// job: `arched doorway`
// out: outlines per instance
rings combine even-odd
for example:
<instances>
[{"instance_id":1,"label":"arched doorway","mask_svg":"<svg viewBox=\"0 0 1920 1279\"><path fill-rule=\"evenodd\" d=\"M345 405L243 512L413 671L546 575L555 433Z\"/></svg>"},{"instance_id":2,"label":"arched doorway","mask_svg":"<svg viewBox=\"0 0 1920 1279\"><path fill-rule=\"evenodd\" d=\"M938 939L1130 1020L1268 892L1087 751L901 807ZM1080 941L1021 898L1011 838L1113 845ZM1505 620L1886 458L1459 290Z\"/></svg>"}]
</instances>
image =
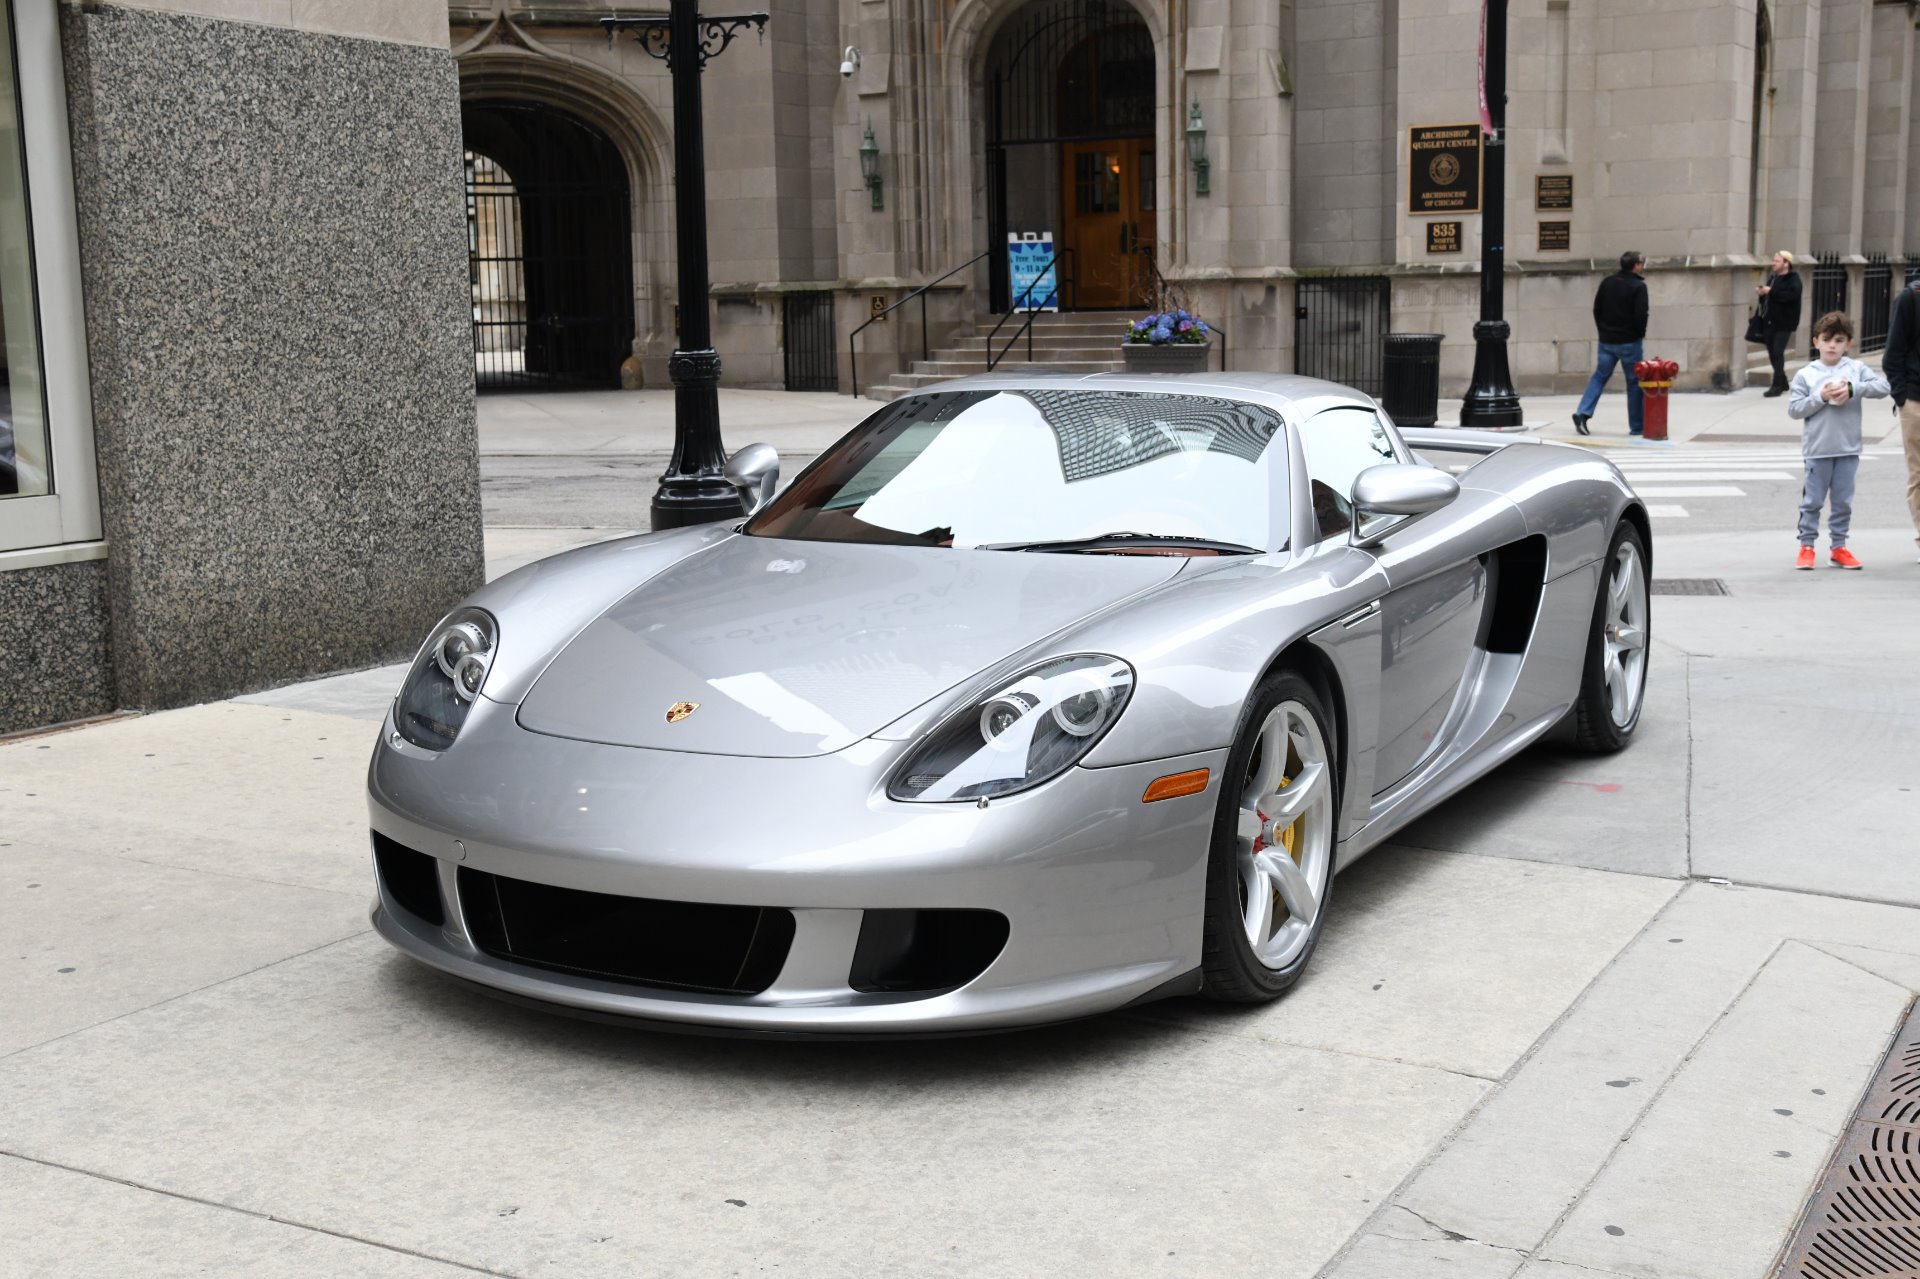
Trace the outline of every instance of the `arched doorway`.
<instances>
[{"instance_id":1,"label":"arched doorway","mask_svg":"<svg viewBox=\"0 0 1920 1279\"><path fill-rule=\"evenodd\" d=\"M1036 0L1012 16L992 39L986 63L986 145L990 280L994 310L1006 310L1011 300L1004 246L1008 232L1051 231L1060 260L1064 302L1069 308L1096 309L1143 305L1152 296L1152 255L1157 233L1155 122L1155 59L1152 35L1136 10L1124 0Z\"/></svg>"},{"instance_id":2,"label":"arched doorway","mask_svg":"<svg viewBox=\"0 0 1920 1279\"><path fill-rule=\"evenodd\" d=\"M484 100L462 103L477 389L615 387L634 335L631 206L626 165L614 144L598 130L561 110L533 104Z\"/></svg>"}]
</instances>

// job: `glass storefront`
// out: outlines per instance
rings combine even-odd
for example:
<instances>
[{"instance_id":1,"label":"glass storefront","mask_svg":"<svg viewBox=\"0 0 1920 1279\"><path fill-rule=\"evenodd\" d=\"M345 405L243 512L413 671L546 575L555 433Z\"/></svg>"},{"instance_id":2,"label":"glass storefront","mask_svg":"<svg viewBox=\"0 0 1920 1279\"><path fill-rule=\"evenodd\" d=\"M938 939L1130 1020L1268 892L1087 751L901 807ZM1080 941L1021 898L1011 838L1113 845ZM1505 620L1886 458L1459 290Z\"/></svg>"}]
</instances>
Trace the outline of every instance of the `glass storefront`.
<instances>
[{"instance_id":1,"label":"glass storefront","mask_svg":"<svg viewBox=\"0 0 1920 1279\"><path fill-rule=\"evenodd\" d=\"M51 491L38 317L35 303L34 266L29 222L19 86L11 4L0 0L0 498L40 496Z\"/></svg>"}]
</instances>

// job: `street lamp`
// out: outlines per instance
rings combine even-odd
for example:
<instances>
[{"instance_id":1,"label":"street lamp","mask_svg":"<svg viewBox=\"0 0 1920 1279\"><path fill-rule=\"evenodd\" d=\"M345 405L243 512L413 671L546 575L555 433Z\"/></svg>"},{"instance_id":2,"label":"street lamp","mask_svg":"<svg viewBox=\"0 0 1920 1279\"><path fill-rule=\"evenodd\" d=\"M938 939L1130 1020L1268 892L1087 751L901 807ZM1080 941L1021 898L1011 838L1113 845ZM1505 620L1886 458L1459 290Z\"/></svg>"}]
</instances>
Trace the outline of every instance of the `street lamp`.
<instances>
[{"instance_id":1,"label":"street lamp","mask_svg":"<svg viewBox=\"0 0 1920 1279\"><path fill-rule=\"evenodd\" d=\"M1209 162L1206 156L1206 138L1207 132L1197 97L1192 103L1190 114L1186 129L1188 155L1196 176L1196 196L1209 196Z\"/></svg>"},{"instance_id":2,"label":"street lamp","mask_svg":"<svg viewBox=\"0 0 1920 1279\"><path fill-rule=\"evenodd\" d=\"M869 118L866 126L864 138L858 150L863 177L871 197L871 208L875 211L883 211L883 180L880 170L879 159L880 153Z\"/></svg>"},{"instance_id":3,"label":"street lamp","mask_svg":"<svg viewBox=\"0 0 1920 1279\"><path fill-rule=\"evenodd\" d=\"M1472 380L1461 407L1461 427L1494 427L1522 425L1521 401L1512 385L1506 347L1511 328L1503 318L1505 178L1504 141L1506 91L1507 0L1486 0L1484 11L1483 103L1488 127L1483 151L1482 256L1480 282L1480 318L1474 327L1476 349Z\"/></svg>"},{"instance_id":4,"label":"street lamp","mask_svg":"<svg viewBox=\"0 0 1920 1279\"><path fill-rule=\"evenodd\" d=\"M722 361L711 345L703 131L700 76L709 57L719 54L749 25L764 34L766 12L704 19L698 12L698 0L671 0L667 17L601 18L610 42L619 31L629 31L648 54L667 63L672 83L676 192L676 228L680 333L667 370L675 389L675 436L673 453L651 503L652 528L659 530L737 517L742 509L739 491L724 475L726 456L720 429L717 394Z\"/></svg>"}]
</instances>

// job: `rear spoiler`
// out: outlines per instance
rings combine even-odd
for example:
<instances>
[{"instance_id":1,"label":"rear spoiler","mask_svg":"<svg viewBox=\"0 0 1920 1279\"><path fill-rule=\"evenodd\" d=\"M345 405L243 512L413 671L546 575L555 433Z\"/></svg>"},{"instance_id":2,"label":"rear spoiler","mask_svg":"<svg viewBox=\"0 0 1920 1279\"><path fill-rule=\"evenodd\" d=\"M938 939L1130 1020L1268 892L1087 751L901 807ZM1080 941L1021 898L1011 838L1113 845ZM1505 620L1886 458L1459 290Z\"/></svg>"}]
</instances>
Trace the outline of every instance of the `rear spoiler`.
<instances>
[{"instance_id":1,"label":"rear spoiler","mask_svg":"<svg viewBox=\"0 0 1920 1279\"><path fill-rule=\"evenodd\" d=\"M1397 431L1410 448L1462 453L1491 454L1511 445L1543 443L1538 437L1518 434L1522 428L1469 428L1401 427Z\"/></svg>"}]
</instances>

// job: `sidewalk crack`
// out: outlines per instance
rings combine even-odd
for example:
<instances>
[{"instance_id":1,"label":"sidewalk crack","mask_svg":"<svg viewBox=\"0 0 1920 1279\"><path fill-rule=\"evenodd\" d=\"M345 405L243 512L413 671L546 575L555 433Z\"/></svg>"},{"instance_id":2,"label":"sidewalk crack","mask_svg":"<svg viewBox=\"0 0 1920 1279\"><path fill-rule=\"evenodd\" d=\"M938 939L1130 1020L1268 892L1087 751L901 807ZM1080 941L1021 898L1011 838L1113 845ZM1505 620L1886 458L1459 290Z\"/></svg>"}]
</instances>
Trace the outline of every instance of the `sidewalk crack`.
<instances>
[{"instance_id":1,"label":"sidewalk crack","mask_svg":"<svg viewBox=\"0 0 1920 1279\"><path fill-rule=\"evenodd\" d=\"M1493 1244L1448 1228L1429 1217L1403 1204L1394 1204L1393 1207L1415 1218L1442 1236L1449 1242L1464 1242L1483 1248L1512 1253L1523 1258L1529 1256L1528 1250L1510 1246ZM1423 1242L1381 1230L1382 1237L1393 1238L1408 1242Z\"/></svg>"}]
</instances>

